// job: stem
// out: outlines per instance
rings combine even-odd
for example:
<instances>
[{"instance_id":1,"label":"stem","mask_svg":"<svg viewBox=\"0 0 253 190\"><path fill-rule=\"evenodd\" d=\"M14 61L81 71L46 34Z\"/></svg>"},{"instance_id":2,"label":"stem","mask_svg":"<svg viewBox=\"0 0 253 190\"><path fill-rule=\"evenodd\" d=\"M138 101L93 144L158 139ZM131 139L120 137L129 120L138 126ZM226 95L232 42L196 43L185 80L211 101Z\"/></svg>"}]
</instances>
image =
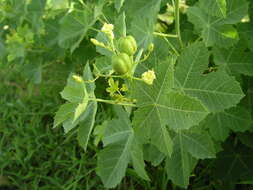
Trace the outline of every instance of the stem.
<instances>
[{"instance_id":1,"label":"stem","mask_svg":"<svg viewBox=\"0 0 253 190\"><path fill-rule=\"evenodd\" d=\"M159 36L164 37L177 38L178 38L178 35L170 34L161 33L157 32L153 32L153 34Z\"/></svg>"},{"instance_id":2,"label":"stem","mask_svg":"<svg viewBox=\"0 0 253 190\"><path fill-rule=\"evenodd\" d=\"M92 83L96 81L100 76L96 76L93 80L89 80L83 81L86 83Z\"/></svg>"},{"instance_id":3,"label":"stem","mask_svg":"<svg viewBox=\"0 0 253 190\"><path fill-rule=\"evenodd\" d=\"M131 79L132 79L144 82L141 78L139 78L132 76Z\"/></svg>"},{"instance_id":4,"label":"stem","mask_svg":"<svg viewBox=\"0 0 253 190\"><path fill-rule=\"evenodd\" d=\"M98 74L97 76L106 78L110 77L115 78L121 78L127 76L125 75L110 75Z\"/></svg>"},{"instance_id":5,"label":"stem","mask_svg":"<svg viewBox=\"0 0 253 190\"><path fill-rule=\"evenodd\" d=\"M106 103L111 104L118 105L129 106L136 107L136 105L135 104L127 103L118 103L114 101L110 100L101 99L97 98L93 99L89 99L89 100L94 101Z\"/></svg>"},{"instance_id":6,"label":"stem","mask_svg":"<svg viewBox=\"0 0 253 190\"><path fill-rule=\"evenodd\" d=\"M137 55L134 61L136 63L140 61L138 60L140 60L144 50L143 51L143 47L142 50L141 48Z\"/></svg>"},{"instance_id":7,"label":"stem","mask_svg":"<svg viewBox=\"0 0 253 190\"><path fill-rule=\"evenodd\" d=\"M148 54L144 55L144 58L140 60L139 59L139 63L141 63L147 60L151 53L151 51L149 51Z\"/></svg>"},{"instance_id":8,"label":"stem","mask_svg":"<svg viewBox=\"0 0 253 190\"><path fill-rule=\"evenodd\" d=\"M176 33L178 37L179 42L182 48L184 46L182 41L180 29L180 13L179 6L180 0L175 0L173 1L175 12L175 23Z\"/></svg>"}]
</instances>

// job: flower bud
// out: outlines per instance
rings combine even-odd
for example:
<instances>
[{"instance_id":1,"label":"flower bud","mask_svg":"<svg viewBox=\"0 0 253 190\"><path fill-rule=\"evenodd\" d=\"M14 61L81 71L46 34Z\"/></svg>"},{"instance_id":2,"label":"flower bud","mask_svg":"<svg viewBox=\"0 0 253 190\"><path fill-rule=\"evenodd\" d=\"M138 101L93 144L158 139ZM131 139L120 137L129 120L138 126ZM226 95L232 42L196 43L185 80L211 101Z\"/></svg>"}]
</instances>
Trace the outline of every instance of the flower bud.
<instances>
[{"instance_id":1,"label":"flower bud","mask_svg":"<svg viewBox=\"0 0 253 190\"><path fill-rule=\"evenodd\" d=\"M149 70L145 72L142 74L142 80L149 85L152 85L154 80L155 78L156 80L156 76L154 71L153 70Z\"/></svg>"}]
</instances>

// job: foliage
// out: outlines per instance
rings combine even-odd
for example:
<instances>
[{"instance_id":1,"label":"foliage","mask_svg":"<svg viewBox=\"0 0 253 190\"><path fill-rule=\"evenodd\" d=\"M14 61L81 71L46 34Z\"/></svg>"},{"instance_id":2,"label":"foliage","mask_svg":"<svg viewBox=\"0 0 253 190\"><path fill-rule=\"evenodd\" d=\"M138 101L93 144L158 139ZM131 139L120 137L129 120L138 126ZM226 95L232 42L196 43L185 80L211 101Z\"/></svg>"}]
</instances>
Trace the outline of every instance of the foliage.
<instances>
[{"instance_id":1,"label":"foliage","mask_svg":"<svg viewBox=\"0 0 253 190\"><path fill-rule=\"evenodd\" d=\"M0 63L1 67L17 71L32 85L39 85L51 78L58 72L48 72L53 65L67 83L60 81L62 90L54 89L51 96L60 93L62 100L52 103L55 112L53 128L62 126L67 137L76 138L85 155L95 150L97 159L96 173L100 178L105 188L115 188L131 170L131 178L135 177L144 184L152 183L153 178L151 169L161 167L164 178L162 188L169 186L184 188L191 187L196 189L205 187L204 180L208 180L209 189L234 189L237 183L249 183L253 181L250 161L252 149L252 118L253 30L252 10L253 4L252 0L137 0L61 0L0 0ZM202 173L201 168L207 173ZM203 175L208 179L202 179Z\"/></svg>"}]
</instances>

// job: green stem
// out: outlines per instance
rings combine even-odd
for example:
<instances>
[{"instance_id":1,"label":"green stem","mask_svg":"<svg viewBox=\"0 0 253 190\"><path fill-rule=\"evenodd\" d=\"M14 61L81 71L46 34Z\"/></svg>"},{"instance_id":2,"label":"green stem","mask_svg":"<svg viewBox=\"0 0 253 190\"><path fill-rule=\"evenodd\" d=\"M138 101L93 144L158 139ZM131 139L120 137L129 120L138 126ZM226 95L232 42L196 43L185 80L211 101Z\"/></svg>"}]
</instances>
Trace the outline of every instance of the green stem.
<instances>
[{"instance_id":1,"label":"green stem","mask_svg":"<svg viewBox=\"0 0 253 190\"><path fill-rule=\"evenodd\" d=\"M93 80L89 80L83 81L86 83L92 83L96 81L100 76L96 76Z\"/></svg>"},{"instance_id":2,"label":"green stem","mask_svg":"<svg viewBox=\"0 0 253 190\"><path fill-rule=\"evenodd\" d=\"M92 99L90 99L88 100L94 101L106 103L110 104L119 105L127 106L136 107L136 105L135 104L127 103L122 103L116 102L112 100L108 100L96 98Z\"/></svg>"},{"instance_id":3,"label":"green stem","mask_svg":"<svg viewBox=\"0 0 253 190\"><path fill-rule=\"evenodd\" d=\"M178 38L178 35L170 34L161 33L157 32L153 32L153 34L159 36L164 37L177 38Z\"/></svg>"},{"instance_id":4,"label":"green stem","mask_svg":"<svg viewBox=\"0 0 253 190\"><path fill-rule=\"evenodd\" d=\"M131 79L132 79L144 82L141 78L139 78L132 76Z\"/></svg>"},{"instance_id":5,"label":"green stem","mask_svg":"<svg viewBox=\"0 0 253 190\"><path fill-rule=\"evenodd\" d=\"M151 51L149 51L148 54L147 54L143 56L145 57L138 62L141 63L147 60L151 53Z\"/></svg>"},{"instance_id":6,"label":"green stem","mask_svg":"<svg viewBox=\"0 0 253 190\"><path fill-rule=\"evenodd\" d=\"M180 13L179 6L180 0L175 0L173 1L175 12L175 23L176 33L178 37L179 42L182 48L184 46L182 41L180 27Z\"/></svg>"},{"instance_id":7,"label":"green stem","mask_svg":"<svg viewBox=\"0 0 253 190\"><path fill-rule=\"evenodd\" d=\"M136 63L138 63L140 60L144 50L142 49L144 48L140 49L134 61Z\"/></svg>"}]
</instances>

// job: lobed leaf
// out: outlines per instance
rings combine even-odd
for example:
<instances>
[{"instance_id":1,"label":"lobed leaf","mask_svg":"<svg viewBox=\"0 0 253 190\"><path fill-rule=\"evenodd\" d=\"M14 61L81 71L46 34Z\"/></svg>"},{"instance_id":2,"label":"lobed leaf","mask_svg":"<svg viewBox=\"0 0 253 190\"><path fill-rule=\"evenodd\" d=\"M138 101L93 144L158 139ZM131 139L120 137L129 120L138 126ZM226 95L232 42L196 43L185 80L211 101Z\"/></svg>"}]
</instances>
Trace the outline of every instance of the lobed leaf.
<instances>
[{"instance_id":1,"label":"lobed leaf","mask_svg":"<svg viewBox=\"0 0 253 190\"><path fill-rule=\"evenodd\" d=\"M238 82L232 77L223 71L212 72L207 74L203 74L208 67L208 57L209 59L208 51L204 44L200 42L201 43L196 43L190 46L183 51L178 60L178 65L175 72L176 84L177 88L178 88L187 94L194 97L198 98L211 112L215 112L224 110L237 104L244 95L242 91Z\"/></svg>"}]
</instances>

